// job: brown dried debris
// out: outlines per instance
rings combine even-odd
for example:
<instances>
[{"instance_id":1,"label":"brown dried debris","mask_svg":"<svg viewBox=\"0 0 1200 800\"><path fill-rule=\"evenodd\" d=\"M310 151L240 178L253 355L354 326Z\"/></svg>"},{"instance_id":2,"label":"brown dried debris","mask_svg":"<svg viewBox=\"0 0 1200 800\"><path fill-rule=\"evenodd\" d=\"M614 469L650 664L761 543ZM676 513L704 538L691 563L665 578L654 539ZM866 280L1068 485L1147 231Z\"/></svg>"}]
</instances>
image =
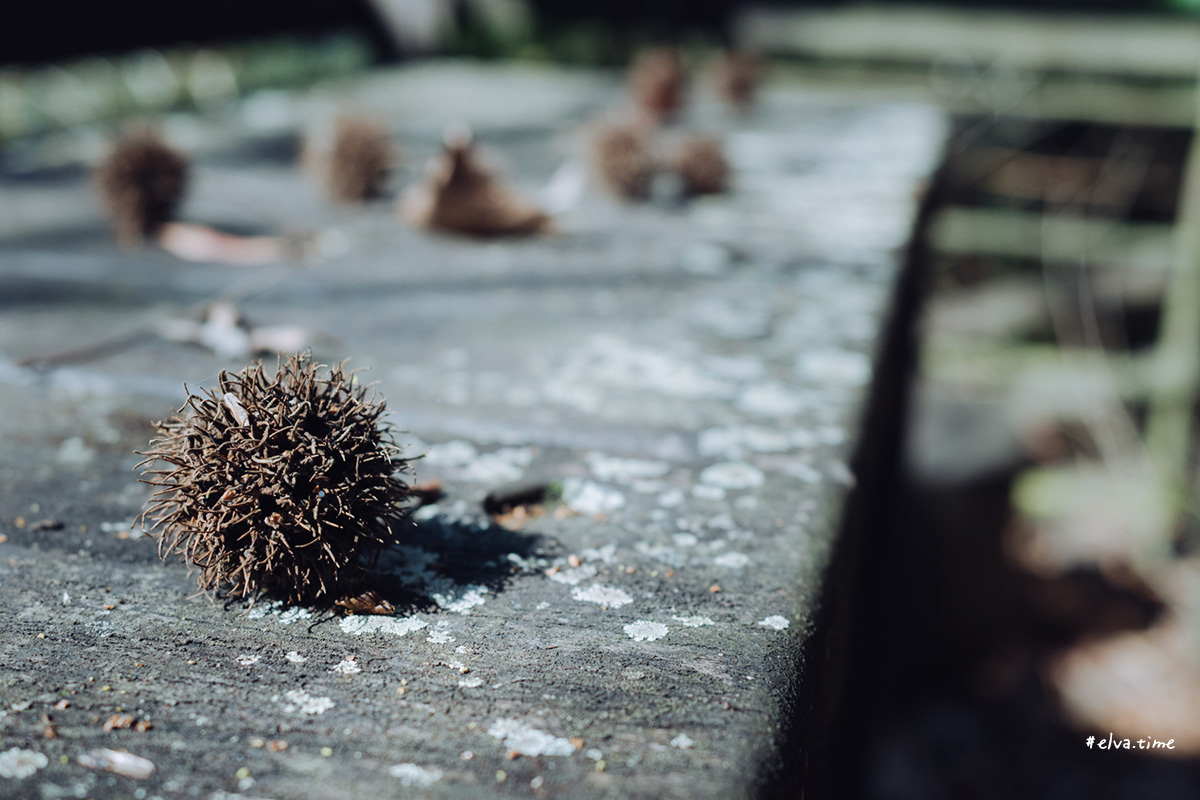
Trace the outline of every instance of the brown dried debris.
<instances>
[{"instance_id":1,"label":"brown dried debris","mask_svg":"<svg viewBox=\"0 0 1200 800\"><path fill-rule=\"evenodd\" d=\"M747 110L753 105L762 81L762 66L757 56L741 51L725 51L715 60L712 70L712 80L717 93L728 103L741 111Z\"/></svg>"},{"instance_id":2,"label":"brown dried debris","mask_svg":"<svg viewBox=\"0 0 1200 800\"><path fill-rule=\"evenodd\" d=\"M129 714L117 713L110 716L103 725L103 732L109 732L115 729L126 729L132 727L135 721L134 715Z\"/></svg>"},{"instance_id":3,"label":"brown dried debris","mask_svg":"<svg viewBox=\"0 0 1200 800\"><path fill-rule=\"evenodd\" d=\"M426 182L408 194L403 200L400 210L402 215L417 227L479 237L520 236L549 232L552 228L551 218L535 206L514 196L501 181L480 163L474 151L469 132L448 135L443 153L430 164Z\"/></svg>"},{"instance_id":4,"label":"brown dried debris","mask_svg":"<svg viewBox=\"0 0 1200 800\"><path fill-rule=\"evenodd\" d=\"M335 605L344 609L347 614L364 615L395 615L395 607L377 592L372 590L368 590L357 594L344 596L334 601Z\"/></svg>"},{"instance_id":5,"label":"brown dried debris","mask_svg":"<svg viewBox=\"0 0 1200 800\"><path fill-rule=\"evenodd\" d=\"M725 156L721 143L715 139L696 137L687 140L679 147L672 160L672 166L681 179L683 192L688 195L718 194L727 191L731 175L731 168Z\"/></svg>"},{"instance_id":6,"label":"brown dried debris","mask_svg":"<svg viewBox=\"0 0 1200 800\"><path fill-rule=\"evenodd\" d=\"M676 47L648 48L636 57L630 69L630 87L637 107L657 119L668 119L677 114L683 106L686 84L686 75L681 53Z\"/></svg>"},{"instance_id":7,"label":"brown dried debris","mask_svg":"<svg viewBox=\"0 0 1200 800\"><path fill-rule=\"evenodd\" d=\"M335 122L331 146L322 159L321 172L327 191L337 201L348 203L360 203L380 197L396 159L396 153L388 133L384 127L368 119L344 115Z\"/></svg>"},{"instance_id":8,"label":"brown dried debris","mask_svg":"<svg viewBox=\"0 0 1200 800\"><path fill-rule=\"evenodd\" d=\"M125 133L116 142L111 152L96 172L96 183L118 239L124 245L134 245L154 236L165 224L173 219L185 192L188 175L187 162L181 154L167 145L157 133L147 130Z\"/></svg>"},{"instance_id":9,"label":"brown dried debris","mask_svg":"<svg viewBox=\"0 0 1200 800\"><path fill-rule=\"evenodd\" d=\"M656 168L650 140L650 132L644 125L611 123L597 127L591 138L592 169L600 183L618 197L633 200L644 199L649 195Z\"/></svg>"},{"instance_id":10,"label":"brown dried debris","mask_svg":"<svg viewBox=\"0 0 1200 800\"><path fill-rule=\"evenodd\" d=\"M274 376L269 377L259 361L232 375L220 372L217 389L190 395L176 416L156 424L157 435L139 466L159 466L145 471L142 480L158 488L143 514L159 541L160 554L175 553L199 569L198 585L205 590L226 587L232 596L272 595L292 603L339 596L366 570L362 560L397 540L398 527L408 519L400 503L408 496L408 485L398 477L410 469L381 419L386 409L340 365L329 367L314 363L309 354L297 354L280 363Z\"/></svg>"}]
</instances>

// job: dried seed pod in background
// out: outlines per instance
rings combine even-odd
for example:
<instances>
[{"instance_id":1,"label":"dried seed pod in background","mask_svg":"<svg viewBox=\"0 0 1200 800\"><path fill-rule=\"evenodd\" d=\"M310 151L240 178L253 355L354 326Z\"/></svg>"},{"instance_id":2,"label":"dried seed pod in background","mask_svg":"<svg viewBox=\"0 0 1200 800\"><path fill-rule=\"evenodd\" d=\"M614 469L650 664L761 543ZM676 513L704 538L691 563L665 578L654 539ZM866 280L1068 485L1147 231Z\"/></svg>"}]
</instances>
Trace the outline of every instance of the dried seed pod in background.
<instances>
[{"instance_id":1,"label":"dried seed pod in background","mask_svg":"<svg viewBox=\"0 0 1200 800\"><path fill-rule=\"evenodd\" d=\"M96 173L97 185L119 241L124 245L136 244L154 236L173 217L181 202L187 183L188 167L184 157L166 144L158 134L146 129L122 135Z\"/></svg>"},{"instance_id":2,"label":"dried seed pod in background","mask_svg":"<svg viewBox=\"0 0 1200 800\"><path fill-rule=\"evenodd\" d=\"M683 191L686 195L717 194L727 190L731 173L731 169L719 141L707 138L691 138L681 145L672 160L672 165L681 180Z\"/></svg>"},{"instance_id":3,"label":"dried seed pod in background","mask_svg":"<svg viewBox=\"0 0 1200 800\"><path fill-rule=\"evenodd\" d=\"M539 208L516 197L488 170L480 164L473 149L469 132L458 131L448 135L443 153L431 163L425 183L413 189L402 198L400 213L414 225L429 229L475 236L519 236L550 232L553 221Z\"/></svg>"},{"instance_id":4,"label":"dried seed pod in background","mask_svg":"<svg viewBox=\"0 0 1200 800\"><path fill-rule=\"evenodd\" d=\"M748 110L754 103L762 78L761 63L757 57L749 53L737 51L725 51L715 61L712 71L712 79L719 96L740 111Z\"/></svg>"},{"instance_id":5,"label":"dried seed pod in background","mask_svg":"<svg viewBox=\"0 0 1200 800\"><path fill-rule=\"evenodd\" d=\"M382 419L385 403L366 398L367 390L339 365L327 368L298 353L279 364L276 374L268 377L260 361L235 374L219 373L217 389L190 395L177 416L156 424L157 435L139 466L148 466L141 479L157 488L144 513L158 537L160 554L176 553L199 569L199 585L206 590L225 586L233 596L271 595L293 603L339 596L363 572L362 558L397 540L397 529L408 517L398 504L410 494L403 476L410 469Z\"/></svg>"},{"instance_id":6,"label":"dried seed pod in background","mask_svg":"<svg viewBox=\"0 0 1200 800\"><path fill-rule=\"evenodd\" d=\"M606 188L618 196L627 199L643 199L649 195L655 172L655 164L652 152L649 131L642 125L613 123L597 127L591 138L592 168L598 179Z\"/></svg>"},{"instance_id":7,"label":"dried seed pod in background","mask_svg":"<svg viewBox=\"0 0 1200 800\"><path fill-rule=\"evenodd\" d=\"M641 52L634 61L630 70L630 87L638 108L657 119L667 119L677 114L682 107L686 85L686 76L681 54L677 48L654 48Z\"/></svg>"},{"instance_id":8,"label":"dried seed pod in background","mask_svg":"<svg viewBox=\"0 0 1200 800\"><path fill-rule=\"evenodd\" d=\"M334 128L332 140L321 171L328 192L337 202L358 203L377 198L381 195L395 161L395 151L387 131L381 126L367 119L346 116L338 119Z\"/></svg>"}]
</instances>

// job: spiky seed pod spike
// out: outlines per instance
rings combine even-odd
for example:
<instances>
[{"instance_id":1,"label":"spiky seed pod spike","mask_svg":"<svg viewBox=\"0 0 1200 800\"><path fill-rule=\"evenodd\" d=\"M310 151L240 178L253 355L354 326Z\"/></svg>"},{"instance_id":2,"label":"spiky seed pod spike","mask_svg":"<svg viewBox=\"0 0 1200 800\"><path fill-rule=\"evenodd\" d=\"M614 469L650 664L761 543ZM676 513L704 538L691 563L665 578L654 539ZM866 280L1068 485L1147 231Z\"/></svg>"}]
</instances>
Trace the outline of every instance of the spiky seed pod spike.
<instances>
[{"instance_id":1,"label":"spiky seed pod spike","mask_svg":"<svg viewBox=\"0 0 1200 800\"><path fill-rule=\"evenodd\" d=\"M186 189L188 170L186 158L167 145L157 133L146 129L123 134L96 173L97 186L119 241L126 246L137 244L152 236L165 224L173 219Z\"/></svg>"},{"instance_id":2,"label":"spiky seed pod spike","mask_svg":"<svg viewBox=\"0 0 1200 800\"><path fill-rule=\"evenodd\" d=\"M630 72L630 85L637 107L657 119L666 119L676 115L683 105L686 77L682 56L677 48L654 48L642 52L633 62Z\"/></svg>"},{"instance_id":3,"label":"spiky seed pod spike","mask_svg":"<svg viewBox=\"0 0 1200 800\"><path fill-rule=\"evenodd\" d=\"M363 572L363 560L394 541L407 513L397 505L409 495L409 485L399 477L410 469L382 419L386 404L371 397L340 365L327 368L313 362L310 355L298 354L281 361L275 374L269 377L260 361L235 374L219 373L217 389L190 395L177 416L156 424L157 436L144 454L142 480L157 488L142 515L159 539L160 555L176 554L198 568L201 589L227 588L233 596L269 595L294 603L337 596Z\"/></svg>"},{"instance_id":4,"label":"spiky seed pod spike","mask_svg":"<svg viewBox=\"0 0 1200 800\"><path fill-rule=\"evenodd\" d=\"M649 133L644 126L614 123L597 128L592 138L592 167L600 182L617 196L628 199L641 199L648 196L655 171L655 164L649 141Z\"/></svg>"},{"instance_id":5,"label":"spiky seed pod spike","mask_svg":"<svg viewBox=\"0 0 1200 800\"><path fill-rule=\"evenodd\" d=\"M718 93L724 100L739 110L747 111L754 103L762 77L761 63L757 57L749 53L737 51L726 51L717 59L713 71L713 80Z\"/></svg>"},{"instance_id":6,"label":"spiky seed pod spike","mask_svg":"<svg viewBox=\"0 0 1200 800\"><path fill-rule=\"evenodd\" d=\"M381 195L395 159L394 148L386 130L371 121L353 117L341 117L336 124L326 172L326 184L331 197L342 202L356 203L374 199Z\"/></svg>"},{"instance_id":7,"label":"spiky seed pod spike","mask_svg":"<svg viewBox=\"0 0 1200 800\"><path fill-rule=\"evenodd\" d=\"M724 154L722 146L717 140L706 138L691 138L681 145L674 159L674 166L680 178L685 194L691 195L714 194L721 193L727 190L731 173L731 168Z\"/></svg>"}]
</instances>

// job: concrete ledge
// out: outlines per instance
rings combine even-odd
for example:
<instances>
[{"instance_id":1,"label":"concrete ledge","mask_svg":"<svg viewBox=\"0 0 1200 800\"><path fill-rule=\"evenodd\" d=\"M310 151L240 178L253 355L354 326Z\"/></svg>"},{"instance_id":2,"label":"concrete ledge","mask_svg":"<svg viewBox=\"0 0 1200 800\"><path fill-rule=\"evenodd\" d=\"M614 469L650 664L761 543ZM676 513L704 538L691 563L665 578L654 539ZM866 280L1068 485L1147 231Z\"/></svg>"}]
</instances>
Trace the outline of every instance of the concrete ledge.
<instances>
[{"instance_id":1,"label":"concrete ledge","mask_svg":"<svg viewBox=\"0 0 1200 800\"><path fill-rule=\"evenodd\" d=\"M701 103L690 122L724 134L738 177L733 194L681 207L623 207L591 193L560 220L562 234L539 241L483 243L413 233L398 226L389 205L352 213L330 208L286 163L236 158L237 144L199 163L197 189L184 215L261 227L308 224L342 245L311 265L246 271L114 249L81 196L83 177L36 189L64 197L63 236L0 239L0 280L22 291L0 299L0 533L0 599L9 610L0 642L0 751L33 770L27 777L0 777L4 797L445 797L540 796L725 798L797 792L795 765L815 752L811 732L795 729L800 704L827 701L813 666L830 574L854 473L853 454L878 454L867 412L872 384L898 364L912 315L888 328L890 309L912 306L904 249L945 132L941 116L925 106L815 102L801 90L779 88L756 114L736 121ZM383 557L374 574L401 611L396 617L324 617L316 610L198 598L184 565L158 563L154 543L130 527L147 494L130 470L154 420L179 407L183 382L203 386L236 362L152 337L87 363L34 372L16 360L129 332L231 291L256 323L304 325L318 332L316 355L368 368L420 461L419 478L442 480L446 497L423 510L412 541ZM475 125L485 145L491 136L529 192L573 152L563 131L584 115L576 109L554 119L531 115L522 130ZM563 507L513 530L484 514L485 497L512 483L561 486ZM388 117L414 175L437 142L421 133L424 111L378 100L374 110ZM153 776L137 779L85 766L99 748L126 750L155 764ZM578 92L578 83L539 76L536 92ZM151 721L149 730L103 727L117 713ZM443 75L449 86L472 81L477 73L460 68ZM616 87L598 83L597 107L617 102ZM517 75L508 90L516 106L530 89Z\"/></svg>"}]
</instances>

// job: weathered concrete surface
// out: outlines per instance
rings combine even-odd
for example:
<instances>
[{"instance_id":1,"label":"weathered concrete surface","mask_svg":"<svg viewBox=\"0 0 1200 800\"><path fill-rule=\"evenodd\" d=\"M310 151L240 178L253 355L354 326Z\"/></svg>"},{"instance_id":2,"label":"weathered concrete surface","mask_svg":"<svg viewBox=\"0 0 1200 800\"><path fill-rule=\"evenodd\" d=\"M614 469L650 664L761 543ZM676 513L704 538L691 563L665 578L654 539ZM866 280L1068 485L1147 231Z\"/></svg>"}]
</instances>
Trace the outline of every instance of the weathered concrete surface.
<instances>
[{"instance_id":1,"label":"weathered concrete surface","mask_svg":"<svg viewBox=\"0 0 1200 800\"><path fill-rule=\"evenodd\" d=\"M26 778L0 777L3 797L251 797L306 798L432 796L736 797L756 794L759 780L777 770L797 688L810 677L799 659L839 525L873 367L923 180L933 167L943 132L940 117L923 107L815 103L799 89L775 89L757 113L737 121L701 105L695 120L725 136L738 174L734 194L681 207L619 206L592 192L561 218L557 237L485 244L407 231L384 203L357 213L330 207L292 166L286 133L329 101L267 99L220 126L176 120L171 128L200 154L196 190L183 216L256 230L319 230L322 254L296 265L252 269L182 262L154 250L122 253L111 244L75 156L95 149L85 135L9 155L0 201L0 379L0 647L0 753L17 747L38 769ZM384 557L375 574L401 608L397 618L333 618L312 609L226 603L199 596L184 565L158 562L154 541L128 532L149 491L131 470L155 420L181 405L183 382L197 387L246 362L149 336L87 362L34 371L15 362L148 329L221 295L233 296L256 323L308 325L317 357L368 369L416 453L419 479L441 479L447 496L424 510L411 544ZM407 160L396 187L415 177L446 119L463 118L506 159L518 185L533 193L573 151L572 126L619 97L615 78L454 68L375 76L358 99L389 119ZM514 532L488 520L481 503L491 490L520 482L561 482L571 515L547 513ZM107 746L152 760L157 773L142 781L82 767L79 755ZM102 728L121 712L152 721L150 730ZM37 158L62 162L39 173ZM44 737L47 713L58 738ZM51 517L63 527L34 530Z\"/></svg>"}]
</instances>

